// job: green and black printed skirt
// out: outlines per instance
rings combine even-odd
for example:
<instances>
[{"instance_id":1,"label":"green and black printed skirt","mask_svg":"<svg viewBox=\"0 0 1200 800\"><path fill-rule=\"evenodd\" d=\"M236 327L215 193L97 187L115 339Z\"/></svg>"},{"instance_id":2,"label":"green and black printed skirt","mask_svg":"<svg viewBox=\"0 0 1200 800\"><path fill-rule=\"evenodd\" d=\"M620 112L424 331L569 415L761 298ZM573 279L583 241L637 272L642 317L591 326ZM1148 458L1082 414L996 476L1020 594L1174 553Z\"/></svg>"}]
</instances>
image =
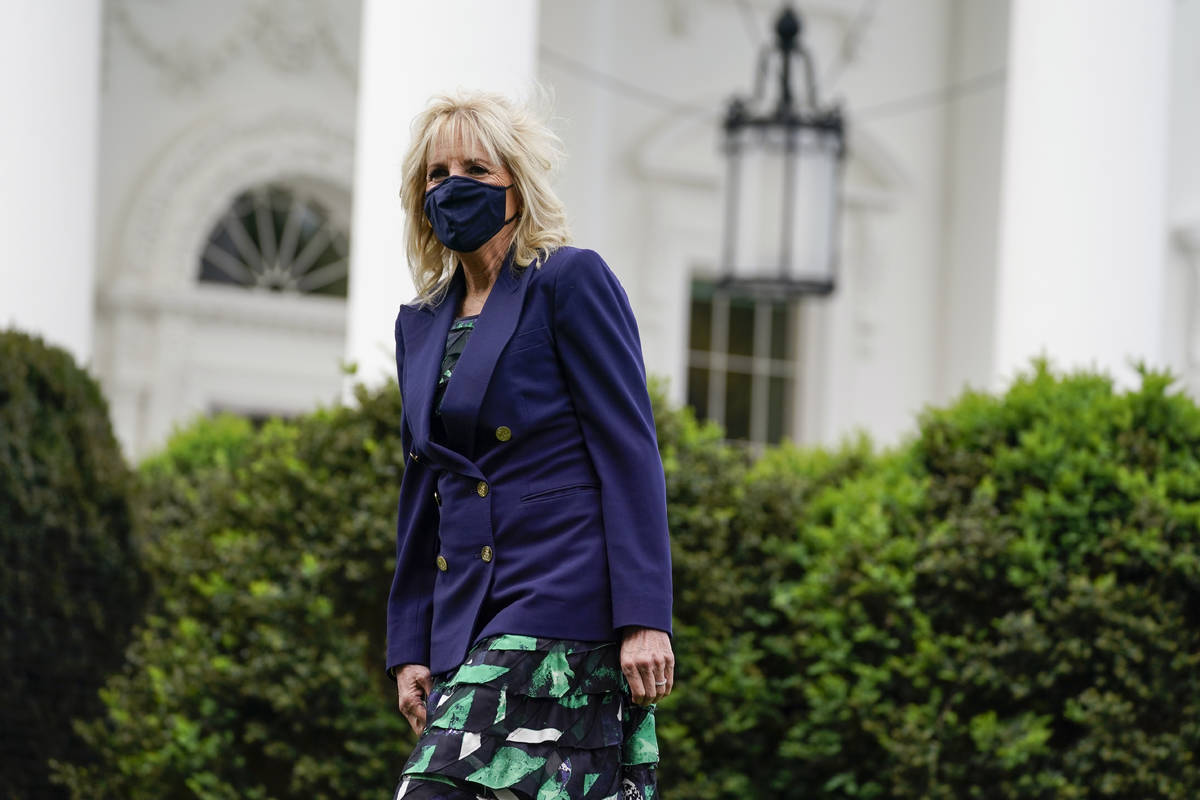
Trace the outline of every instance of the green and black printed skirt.
<instances>
[{"instance_id":1,"label":"green and black printed skirt","mask_svg":"<svg viewBox=\"0 0 1200 800\"><path fill-rule=\"evenodd\" d=\"M484 639L473 648L462 665L434 678L426 726L403 770L394 800L654 800L658 754L653 709L633 705L620 665L617 643L587 642L503 635Z\"/></svg>"}]
</instances>

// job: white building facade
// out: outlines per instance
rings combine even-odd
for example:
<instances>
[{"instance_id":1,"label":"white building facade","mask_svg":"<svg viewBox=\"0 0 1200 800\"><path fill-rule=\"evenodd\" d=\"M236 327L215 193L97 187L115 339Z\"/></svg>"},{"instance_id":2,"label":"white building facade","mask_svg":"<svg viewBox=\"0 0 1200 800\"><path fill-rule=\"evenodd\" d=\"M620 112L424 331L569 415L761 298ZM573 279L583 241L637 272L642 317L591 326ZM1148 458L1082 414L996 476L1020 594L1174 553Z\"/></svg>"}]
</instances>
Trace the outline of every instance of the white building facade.
<instances>
[{"instance_id":1,"label":"white building facade","mask_svg":"<svg viewBox=\"0 0 1200 800\"><path fill-rule=\"evenodd\" d=\"M823 98L841 102L849 132L843 188L838 289L832 297L786 302L729 297L711 288L720 267L723 163L718 122L731 95L747 93L780 4L772 0L550 0L401 2L395 0L19 1L4 6L6 57L18 59L0 79L9 106L29 110L1 134L10 177L0 192L19 258L0 268L0 320L69 346L102 380L119 437L132 458L155 450L176 425L205 413L295 414L344 397L347 363L368 383L389 379L395 308L411 296L399 234L399 161L411 118L431 93L465 84L525 95L535 82L550 91L554 126L570 154L558 182L579 245L599 251L621 278L638 315L648 371L666 379L670 397L724 423L732 438L830 443L860 428L889 443L910 430L921 407L948 401L966 386L997 389L1041 352L1062 368L1097 366L1128 382L1130 358L1170 368L1200 397L1200 85L1200 3L1178 0L815 0L798 3Z\"/></svg>"}]
</instances>

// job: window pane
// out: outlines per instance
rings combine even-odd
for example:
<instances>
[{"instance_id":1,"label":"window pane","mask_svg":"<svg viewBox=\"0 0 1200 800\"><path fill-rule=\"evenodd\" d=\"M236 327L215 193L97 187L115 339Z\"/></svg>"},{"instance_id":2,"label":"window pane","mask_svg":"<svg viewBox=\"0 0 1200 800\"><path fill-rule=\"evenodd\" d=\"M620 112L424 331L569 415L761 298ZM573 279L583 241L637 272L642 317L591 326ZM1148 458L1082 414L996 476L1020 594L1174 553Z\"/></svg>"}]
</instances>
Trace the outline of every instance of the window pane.
<instances>
[{"instance_id":1,"label":"window pane","mask_svg":"<svg viewBox=\"0 0 1200 800\"><path fill-rule=\"evenodd\" d=\"M755 305L754 301L746 298L731 298L729 304L728 353L734 355L741 355L750 356L754 355L754 327Z\"/></svg>"},{"instance_id":2,"label":"window pane","mask_svg":"<svg viewBox=\"0 0 1200 800\"><path fill-rule=\"evenodd\" d=\"M248 271L239 257L236 245L225 230L221 229L210 241L201 259L200 280L217 283L238 284L240 276L245 275Z\"/></svg>"},{"instance_id":3,"label":"window pane","mask_svg":"<svg viewBox=\"0 0 1200 800\"><path fill-rule=\"evenodd\" d=\"M286 207L281 209L279 204L275 204L272 208L270 217L273 228L273 232L276 238L276 243L281 238L286 226Z\"/></svg>"},{"instance_id":4,"label":"window pane","mask_svg":"<svg viewBox=\"0 0 1200 800\"><path fill-rule=\"evenodd\" d=\"M768 404L767 441L772 444L780 442L783 438L787 429L786 419L788 418L790 409L787 404L789 379L772 375L769 379L768 388Z\"/></svg>"},{"instance_id":5,"label":"window pane","mask_svg":"<svg viewBox=\"0 0 1200 800\"><path fill-rule=\"evenodd\" d=\"M771 333L770 356L774 359L788 359L789 344L788 307L783 303L777 303L772 305L771 314Z\"/></svg>"},{"instance_id":6,"label":"window pane","mask_svg":"<svg viewBox=\"0 0 1200 800\"><path fill-rule=\"evenodd\" d=\"M702 298L693 296L691 307L689 345L690 350L711 351L712 306L711 298Z\"/></svg>"},{"instance_id":7,"label":"window pane","mask_svg":"<svg viewBox=\"0 0 1200 800\"><path fill-rule=\"evenodd\" d=\"M708 419L708 398L709 370L705 368L690 367L688 371L687 396L687 404L692 406L698 419Z\"/></svg>"},{"instance_id":8,"label":"window pane","mask_svg":"<svg viewBox=\"0 0 1200 800\"><path fill-rule=\"evenodd\" d=\"M725 427L727 439L749 439L750 431L752 376L747 373L731 372L726 375L726 392L725 397L726 411Z\"/></svg>"}]
</instances>

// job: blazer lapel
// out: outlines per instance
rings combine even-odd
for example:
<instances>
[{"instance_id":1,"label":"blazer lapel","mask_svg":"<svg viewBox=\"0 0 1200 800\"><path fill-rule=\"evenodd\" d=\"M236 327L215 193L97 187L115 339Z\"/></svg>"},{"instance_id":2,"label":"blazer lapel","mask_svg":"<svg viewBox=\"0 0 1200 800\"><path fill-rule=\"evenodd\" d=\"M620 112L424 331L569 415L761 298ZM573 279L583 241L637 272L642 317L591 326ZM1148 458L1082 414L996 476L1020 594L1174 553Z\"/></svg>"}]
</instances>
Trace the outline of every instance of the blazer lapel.
<instances>
[{"instance_id":1,"label":"blazer lapel","mask_svg":"<svg viewBox=\"0 0 1200 800\"><path fill-rule=\"evenodd\" d=\"M447 333L453 318L453 309L458 305L453 284L446 296L436 307L402 306L401 324L404 341L404 380L402 395L414 438L423 443L430 439L431 405Z\"/></svg>"},{"instance_id":2,"label":"blazer lapel","mask_svg":"<svg viewBox=\"0 0 1200 800\"><path fill-rule=\"evenodd\" d=\"M462 274L457 272L442 301L435 307L401 306L401 325L405 351L404 383L402 387L402 399L409 418L416 449L448 469L478 477L478 469L460 454L431 441L432 404L435 388L438 380L448 332L463 294L464 286Z\"/></svg>"},{"instance_id":3,"label":"blazer lapel","mask_svg":"<svg viewBox=\"0 0 1200 800\"><path fill-rule=\"evenodd\" d=\"M511 253L498 274L496 283L487 299L466 347L456 365L443 399L442 416L450 443L470 459L474 459L475 431L484 395L501 353L516 329L522 308L532 266L514 272Z\"/></svg>"}]
</instances>

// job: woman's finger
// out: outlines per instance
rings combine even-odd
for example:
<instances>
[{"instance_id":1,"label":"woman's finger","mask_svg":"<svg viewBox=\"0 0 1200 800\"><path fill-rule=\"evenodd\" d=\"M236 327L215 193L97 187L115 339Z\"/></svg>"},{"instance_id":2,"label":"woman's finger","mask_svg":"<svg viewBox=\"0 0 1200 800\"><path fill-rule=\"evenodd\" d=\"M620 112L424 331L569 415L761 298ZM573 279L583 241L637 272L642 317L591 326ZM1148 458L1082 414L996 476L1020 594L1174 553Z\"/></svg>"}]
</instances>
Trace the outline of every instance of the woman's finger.
<instances>
[{"instance_id":1,"label":"woman's finger","mask_svg":"<svg viewBox=\"0 0 1200 800\"><path fill-rule=\"evenodd\" d=\"M669 694L672 687L672 680L670 676L669 667L665 665L658 667L655 671L655 677L656 703L661 701Z\"/></svg>"},{"instance_id":2,"label":"woman's finger","mask_svg":"<svg viewBox=\"0 0 1200 800\"><path fill-rule=\"evenodd\" d=\"M636 665L631 663L623 663L622 670L628 684L633 702L640 705L646 701L647 693L638 669Z\"/></svg>"},{"instance_id":3,"label":"woman's finger","mask_svg":"<svg viewBox=\"0 0 1200 800\"><path fill-rule=\"evenodd\" d=\"M654 673L654 669L652 663L648 661L644 661L638 664L638 673L643 685L646 705L657 702L660 688L656 683L657 679Z\"/></svg>"},{"instance_id":4,"label":"woman's finger","mask_svg":"<svg viewBox=\"0 0 1200 800\"><path fill-rule=\"evenodd\" d=\"M418 735L423 731L427 715L427 710L424 696L414 687L410 687L401 695L399 703L401 712L410 725Z\"/></svg>"},{"instance_id":5,"label":"woman's finger","mask_svg":"<svg viewBox=\"0 0 1200 800\"><path fill-rule=\"evenodd\" d=\"M420 735L424 729L427 717L427 710L424 702L418 702L410 715L406 715L411 726L415 734Z\"/></svg>"}]
</instances>

